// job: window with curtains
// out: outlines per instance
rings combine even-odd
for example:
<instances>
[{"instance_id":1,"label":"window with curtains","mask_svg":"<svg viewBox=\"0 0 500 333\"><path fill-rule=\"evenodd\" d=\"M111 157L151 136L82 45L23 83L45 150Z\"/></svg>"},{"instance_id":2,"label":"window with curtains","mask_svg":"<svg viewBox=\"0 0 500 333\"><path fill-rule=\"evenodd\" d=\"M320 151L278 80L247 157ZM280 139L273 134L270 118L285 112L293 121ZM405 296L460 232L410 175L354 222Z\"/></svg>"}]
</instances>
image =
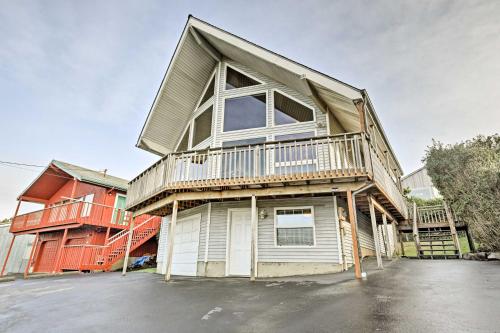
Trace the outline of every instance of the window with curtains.
<instances>
[{"instance_id":1,"label":"window with curtains","mask_svg":"<svg viewBox=\"0 0 500 333\"><path fill-rule=\"evenodd\" d=\"M275 209L275 242L276 246L314 246L315 244L313 207L303 207L297 208L279 208Z\"/></svg>"},{"instance_id":2,"label":"window with curtains","mask_svg":"<svg viewBox=\"0 0 500 333\"><path fill-rule=\"evenodd\" d=\"M262 83L228 66L226 68L226 80L225 89L227 90L246 87L260 84Z\"/></svg>"},{"instance_id":3,"label":"window with curtains","mask_svg":"<svg viewBox=\"0 0 500 333\"><path fill-rule=\"evenodd\" d=\"M274 100L274 121L275 125L293 124L295 123L313 121L314 119L314 110L276 91L275 90L273 94Z\"/></svg>"}]
</instances>

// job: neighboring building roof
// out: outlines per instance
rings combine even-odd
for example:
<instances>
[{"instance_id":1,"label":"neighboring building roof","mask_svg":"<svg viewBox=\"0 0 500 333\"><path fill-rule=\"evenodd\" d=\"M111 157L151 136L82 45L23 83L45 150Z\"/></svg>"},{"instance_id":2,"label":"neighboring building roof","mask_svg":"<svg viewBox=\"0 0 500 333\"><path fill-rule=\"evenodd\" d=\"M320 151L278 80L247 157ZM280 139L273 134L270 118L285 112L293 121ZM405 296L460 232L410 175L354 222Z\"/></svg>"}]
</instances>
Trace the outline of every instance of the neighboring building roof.
<instances>
[{"instance_id":1,"label":"neighboring building roof","mask_svg":"<svg viewBox=\"0 0 500 333\"><path fill-rule=\"evenodd\" d=\"M359 114L353 100L366 99L370 105L384 140L394 156L392 150L369 99L365 91L354 87L282 56L196 18L189 16L181 36L136 144L140 148L161 155L172 152L202 93L206 83L209 79L217 63L222 59L229 58L271 78L313 99L321 101L319 107L328 112L334 112L335 116L342 125L354 132L360 130ZM400 169L399 162L394 158Z\"/></svg>"},{"instance_id":2,"label":"neighboring building roof","mask_svg":"<svg viewBox=\"0 0 500 333\"><path fill-rule=\"evenodd\" d=\"M80 181L104 186L106 187L119 189L127 192L128 186L128 180L110 175L102 172L93 170L78 166L65 162L54 160L50 162L65 172L76 178Z\"/></svg>"},{"instance_id":3,"label":"neighboring building roof","mask_svg":"<svg viewBox=\"0 0 500 333\"><path fill-rule=\"evenodd\" d=\"M31 184L19 195L18 200L22 197L26 198L25 201L39 202L44 200L48 200L54 193L70 179L76 179L82 182L93 184L126 192L128 188L128 180L86 168L74 165L69 163L56 160L52 160L49 164Z\"/></svg>"},{"instance_id":4,"label":"neighboring building roof","mask_svg":"<svg viewBox=\"0 0 500 333\"><path fill-rule=\"evenodd\" d=\"M402 177L401 176L401 181L402 181L414 175L419 172L420 172L425 169L427 168L424 166L420 168L419 168L408 174Z\"/></svg>"}]
</instances>

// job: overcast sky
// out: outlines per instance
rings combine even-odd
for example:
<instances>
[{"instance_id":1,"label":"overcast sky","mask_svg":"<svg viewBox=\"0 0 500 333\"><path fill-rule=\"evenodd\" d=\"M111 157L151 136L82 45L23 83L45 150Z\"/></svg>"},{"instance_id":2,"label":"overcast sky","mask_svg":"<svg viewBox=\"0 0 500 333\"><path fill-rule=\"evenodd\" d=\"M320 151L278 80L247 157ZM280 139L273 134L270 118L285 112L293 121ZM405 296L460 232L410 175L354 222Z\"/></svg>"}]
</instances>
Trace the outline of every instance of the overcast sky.
<instances>
[{"instance_id":1,"label":"overcast sky","mask_svg":"<svg viewBox=\"0 0 500 333\"><path fill-rule=\"evenodd\" d=\"M500 1L306 1L177 1L0 1L0 160L45 165L53 158L95 169L108 169L110 174L130 179L151 164L158 157L135 148L136 140L188 16L192 14L219 27L357 87L367 89L391 143L406 173L420 166L425 149L433 138L449 143L470 138L478 134L492 134L500 131ZM40 172L39 168L0 166L0 218L12 215L15 208L15 198Z\"/></svg>"}]
</instances>

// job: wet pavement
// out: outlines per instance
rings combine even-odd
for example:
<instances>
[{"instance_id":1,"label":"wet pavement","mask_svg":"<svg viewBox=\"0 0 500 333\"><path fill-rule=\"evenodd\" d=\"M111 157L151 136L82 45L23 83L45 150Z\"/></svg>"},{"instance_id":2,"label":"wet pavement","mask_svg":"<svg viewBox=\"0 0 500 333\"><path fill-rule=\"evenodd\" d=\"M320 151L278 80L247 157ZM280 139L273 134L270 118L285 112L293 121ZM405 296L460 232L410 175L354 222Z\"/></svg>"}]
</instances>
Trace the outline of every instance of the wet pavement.
<instances>
[{"instance_id":1,"label":"wet pavement","mask_svg":"<svg viewBox=\"0 0 500 333\"><path fill-rule=\"evenodd\" d=\"M246 279L180 279L167 284L158 274L134 272L124 277L117 273L53 277L33 280L0 283L0 332L243 332L371 332L378 331L401 332L500 332L500 262L484 262L453 260L425 261L402 259L388 264L383 271L373 270L373 262L368 265L368 279L364 281L352 280L352 272L314 277L292 278L251 282Z\"/></svg>"}]
</instances>

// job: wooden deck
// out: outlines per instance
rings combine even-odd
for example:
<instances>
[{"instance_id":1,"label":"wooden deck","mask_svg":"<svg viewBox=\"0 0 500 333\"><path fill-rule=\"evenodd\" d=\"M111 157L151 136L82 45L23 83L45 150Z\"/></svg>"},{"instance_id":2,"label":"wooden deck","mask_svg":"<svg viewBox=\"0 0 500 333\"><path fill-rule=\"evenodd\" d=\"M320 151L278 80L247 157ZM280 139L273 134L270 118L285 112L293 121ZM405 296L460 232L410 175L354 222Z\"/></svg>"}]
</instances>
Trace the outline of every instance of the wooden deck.
<instances>
[{"instance_id":1,"label":"wooden deck","mask_svg":"<svg viewBox=\"0 0 500 333\"><path fill-rule=\"evenodd\" d=\"M331 187L326 191L331 193L331 189L349 183L355 188L357 183L372 181L376 184L377 192L392 212L402 217L406 217L406 203L402 195L394 173L387 167L383 159L368 141L363 133L351 133L341 135L298 140L279 141L262 144L177 153L167 155L131 181L127 198L127 210L145 212L143 208L156 203L175 193L194 193L190 196L194 206L200 203L196 200L209 200L206 192L223 192L241 190L275 189L281 187L288 187L292 195L295 188L299 194L304 186L312 188L327 184ZM269 190L270 195L277 195L273 191Z\"/></svg>"}]
</instances>

